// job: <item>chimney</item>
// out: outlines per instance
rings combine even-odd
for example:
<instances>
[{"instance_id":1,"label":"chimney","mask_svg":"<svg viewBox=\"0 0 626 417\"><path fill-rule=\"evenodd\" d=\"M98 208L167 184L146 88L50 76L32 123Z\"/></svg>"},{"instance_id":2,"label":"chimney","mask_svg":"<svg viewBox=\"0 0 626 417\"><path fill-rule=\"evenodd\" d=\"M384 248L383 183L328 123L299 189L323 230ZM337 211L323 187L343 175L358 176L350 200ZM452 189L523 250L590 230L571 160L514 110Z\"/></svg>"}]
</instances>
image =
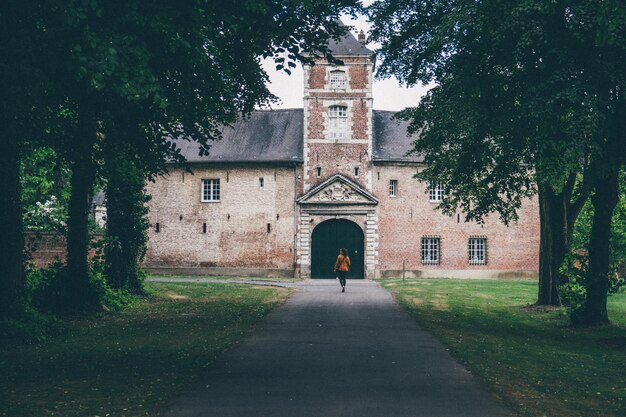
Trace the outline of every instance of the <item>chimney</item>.
<instances>
[{"instance_id":1,"label":"chimney","mask_svg":"<svg viewBox=\"0 0 626 417\"><path fill-rule=\"evenodd\" d=\"M366 36L363 30L362 29L358 35L358 40L361 44L365 45L366 43Z\"/></svg>"}]
</instances>

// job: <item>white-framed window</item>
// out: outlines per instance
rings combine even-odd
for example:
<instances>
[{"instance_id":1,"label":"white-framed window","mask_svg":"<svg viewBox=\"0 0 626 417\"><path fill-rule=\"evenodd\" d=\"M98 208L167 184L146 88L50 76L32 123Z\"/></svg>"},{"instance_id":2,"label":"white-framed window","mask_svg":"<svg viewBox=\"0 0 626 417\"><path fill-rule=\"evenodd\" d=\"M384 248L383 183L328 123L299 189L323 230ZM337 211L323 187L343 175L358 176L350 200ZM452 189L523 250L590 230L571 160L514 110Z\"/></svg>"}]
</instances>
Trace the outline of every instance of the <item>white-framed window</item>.
<instances>
[{"instance_id":1,"label":"white-framed window","mask_svg":"<svg viewBox=\"0 0 626 417\"><path fill-rule=\"evenodd\" d=\"M201 202L213 202L220 201L220 179L201 179Z\"/></svg>"},{"instance_id":2,"label":"white-framed window","mask_svg":"<svg viewBox=\"0 0 626 417\"><path fill-rule=\"evenodd\" d=\"M440 264L440 236L424 236L421 240L421 259L423 264Z\"/></svg>"},{"instance_id":3,"label":"white-framed window","mask_svg":"<svg viewBox=\"0 0 626 417\"><path fill-rule=\"evenodd\" d=\"M337 105L329 107L328 119L329 123L329 137L339 139L343 138L347 138L348 116L347 106L342 106Z\"/></svg>"},{"instance_id":4,"label":"white-framed window","mask_svg":"<svg viewBox=\"0 0 626 417\"><path fill-rule=\"evenodd\" d=\"M339 70L333 70L331 71L330 72L330 87L334 89L345 89L347 85L347 80L345 71Z\"/></svg>"},{"instance_id":5,"label":"white-framed window","mask_svg":"<svg viewBox=\"0 0 626 417\"><path fill-rule=\"evenodd\" d=\"M469 240L468 249L468 258L469 264L474 265L482 265L486 264L487 260L487 240L486 236L470 236Z\"/></svg>"},{"instance_id":6,"label":"white-framed window","mask_svg":"<svg viewBox=\"0 0 626 417\"><path fill-rule=\"evenodd\" d=\"M430 202L439 202L443 200L445 198L446 194L445 189L441 183L437 183L435 184L430 186L429 189L429 198Z\"/></svg>"},{"instance_id":7,"label":"white-framed window","mask_svg":"<svg viewBox=\"0 0 626 417\"><path fill-rule=\"evenodd\" d=\"M398 180L390 180L389 185L389 195L392 197L396 197L398 194Z\"/></svg>"}]
</instances>

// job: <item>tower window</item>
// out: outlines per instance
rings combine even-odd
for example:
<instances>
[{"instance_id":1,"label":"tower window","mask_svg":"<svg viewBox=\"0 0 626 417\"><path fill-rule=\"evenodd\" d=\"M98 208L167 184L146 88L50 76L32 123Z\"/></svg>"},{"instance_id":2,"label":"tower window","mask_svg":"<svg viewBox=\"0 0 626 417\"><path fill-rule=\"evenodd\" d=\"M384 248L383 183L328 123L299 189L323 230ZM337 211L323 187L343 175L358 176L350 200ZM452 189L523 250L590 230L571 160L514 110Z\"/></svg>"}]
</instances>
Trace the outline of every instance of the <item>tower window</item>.
<instances>
[{"instance_id":1,"label":"tower window","mask_svg":"<svg viewBox=\"0 0 626 417\"><path fill-rule=\"evenodd\" d=\"M347 136L348 114L346 106L329 106L329 138L346 138Z\"/></svg>"},{"instance_id":2,"label":"tower window","mask_svg":"<svg viewBox=\"0 0 626 417\"><path fill-rule=\"evenodd\" d=\"M259 187L262 188L264 187L264 179L265 178L261 177L259 179Z\"/></svg>"},{"instance_id":3,"label":"tower window","mask_svg":"<svg viewBox=\"0 0 626 417\"><path fill-rule=\"evenodd\" d=\"M354 176L357 177L359 176L360 171L359 167L355 167L354 170Z\"/></svg>"},{"instance_id":4,"label":"tower window","mask_svg":"<svg viewBox=\"0 0 626 417\"><path fill-rule=\"evenodd\" d=\"M316 170L316 174L318 178L321 177L322 168L321 167L317 167Z\"/></svg>"},{"instance_id":5,"label":"tower window","mask_svg":"<svg viewBox=\"0 0 626 417\"><path fill-rule=\"evenodd\" d=\"M335 70L330 72L330 87L333 88L342 89L346 88L347 82L346 77L346 73L343 71L339 70Z\"/></svg>"},{"instance_id":6,"label":"tower window","mask_svg":"<svg viewBox=\"0 0 626 417\"><path fill-rule=\"evenodd\" d=\"M389 187L389 195L392 197L396 197L398 192L398 180L390 180Z\"/></svg>"}]
</instances>

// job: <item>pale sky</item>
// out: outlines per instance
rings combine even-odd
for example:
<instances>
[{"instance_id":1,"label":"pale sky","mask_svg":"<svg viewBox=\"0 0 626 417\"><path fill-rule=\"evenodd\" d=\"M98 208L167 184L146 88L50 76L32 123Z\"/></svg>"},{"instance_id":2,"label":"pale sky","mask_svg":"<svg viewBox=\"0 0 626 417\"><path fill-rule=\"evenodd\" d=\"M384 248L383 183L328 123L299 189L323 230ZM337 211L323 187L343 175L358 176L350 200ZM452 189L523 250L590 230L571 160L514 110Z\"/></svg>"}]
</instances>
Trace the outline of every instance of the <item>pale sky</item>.
<instances>
[{"instance_id":1,"label":"pale sky","mask_svg":"<svg viewBox=\"0 0 626 417\"><path fill-rule=\"evenodd\" d=\"M373 91L373 108L379 110L389 110L396 111L417 105L420 99L428 89L425 85L411 88L400 86L396 78L380 80L374 78ZM299 66L293 70L291 75L276 71L274 63L270 58L262 63L270 78L270 83L268 87L272 93L281 99L281 103L270 106L274 109L287 108L303 108L303 68ZM352 32L355 36L362 29L366 34L370 26L363 16L356 20L344 15L341 20L347 25L356 26ZM375 51L378 46L374 44L367 44L368 48Z\"/></svg>"}]
</instances>

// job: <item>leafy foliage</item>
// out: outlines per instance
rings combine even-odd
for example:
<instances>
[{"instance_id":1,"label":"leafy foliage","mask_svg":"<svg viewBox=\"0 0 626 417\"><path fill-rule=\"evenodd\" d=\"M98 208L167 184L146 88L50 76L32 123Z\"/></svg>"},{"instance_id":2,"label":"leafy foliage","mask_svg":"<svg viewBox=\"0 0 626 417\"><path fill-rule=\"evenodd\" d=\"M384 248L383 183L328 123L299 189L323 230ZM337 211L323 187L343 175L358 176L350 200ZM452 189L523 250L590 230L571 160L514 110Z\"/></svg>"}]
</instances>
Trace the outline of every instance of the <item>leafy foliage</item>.
<instances>
[{"instance_id":1,"label":"leafy foliage","mask_svg":"<svg viewBox=\"0 0 626 417\"><path fill-rule=\"evenodd\" d=\"M106 161L107 185L106 191L107 199L107 236L104 248L105 260L105 275L112 288L123 289L136 293L142 293L142 284L144 276L140 266L146 252L148 222L147 217L148 209L146 205L150 198L145 192L145 180L147 175L137 154L130 145L121 145L109 150L109 156Z\"/></svg>"},{"instance_id":2,"label":"leafy foliage","mask_svg":"<svg viewBox=\"0 0 626 417\"><path fill-rule=\"evenodd\" d=\"M613 215L611 231L609 240L610 260L611 270L615 271L626 262L626 171L622 170L620 177L620 198ZM589 240L591 234L592 222L594 211L592 204L587 203L584 207L576 223L574 230L572 248L575 250L581 249L588 250Z\"/></svg>"},{"instance_id":3,"label":"leafy foliage","mask_svg":"<svg viewBox=\"0 0 626 417\"><path fill-rule=\"evenodd\" d=\"M432 183L441 182L450 191L439 207L448 214L462 208L468 219L480 220L489 213L497 211L504 223L517 219L517 211L525 199L539 190L541 223L540 276L539 302L555 293L559 267L569 245L572 225L591 189L595 190L593 201L595 212L590 242L590 279L585 313L590 322L607 323L606 303L608 271L607 243L617 186L616 176L626 157L626 65L626 4L613 0L598 2L588 0L562 1L524 0L513 3L501 0L474 1L464 0L393 1L379 0L368 9L374 25L371 38L382 43L379 76L395 75L408 84L434 81L438 83L416 108L407 109L398 116L411 122L411 131L421 133L413 152L423 154L428 167L417 176ZM582 172L585 177L576 190L575 175ZM550 217L559 219L552 230Z\"/></svg>"},{"instance_id":4,"label":"leafy foliage","mask_svg":"<svg viewBox=\"0 0 626 417\"><path fill-rule=\"evenodd\" d=\"M568 306L570 319L576 325L585 323L585 307L587 300L587 289L589 285L590 274L589 273L589 258L585 251L580 251L567 254L561 268L561 272L566 282L560 286L559 291L563 305ZM614 266L609 272L609 279L608 294L616 294L626 284L626 280L617 274L617 270Z\"/></svg>"},{"instance_id":5,"label":"leafy foliage","mask_svg":"<svg viewBox=\"0 0 626 417\"><path fill-rule=\"evenodd\" d=\"M53 315L62 315L76 313L74 306L66 306L67 292L72 290L67 288L67 266L58 260L49 267L40 269L29 269L27 276L27 296L28 304L41 313ZM98 258L94 258L90 267L90 279L89 283L92 290L86 296L92 295L83 305L85 312L90 312L102 310L111 310L115 311L123 309L135 303L135 298L127 291L111 288L104 277L102 265Z\"/></svg>"},{"instance_id":6,"label":"leafy foliage","mask_svg":"<svg viewBox=\"0 0 626 417\"><path fill-rule=\"evenodd\" d=\"M545 24L558 13L557 6L531 0L512 4L500 1L474 2L462 0L440 0L423 3L384 1L375 2L369 10L375 24L371 38L383 43L380 53L384 59L378 69L378 76L394 75L408 84L437 82L416 108L405 109L398 117L411 121L411 131L421 133L413 152L424 155L427 166L417 177L431 183L442 182L450 192L440 206L444 212L453 213L460 207L469 219L480 220L491 212L498 212L504 223L517 219L517 210L525 199L537 192L536 183L546 183L558 192L564 185L571 172L580 170L588 146L587 127L595 122L584 87L588 80L576 71L572 58L565 53L568 47L566 29Z\"/></svg>"}]
</instances>

